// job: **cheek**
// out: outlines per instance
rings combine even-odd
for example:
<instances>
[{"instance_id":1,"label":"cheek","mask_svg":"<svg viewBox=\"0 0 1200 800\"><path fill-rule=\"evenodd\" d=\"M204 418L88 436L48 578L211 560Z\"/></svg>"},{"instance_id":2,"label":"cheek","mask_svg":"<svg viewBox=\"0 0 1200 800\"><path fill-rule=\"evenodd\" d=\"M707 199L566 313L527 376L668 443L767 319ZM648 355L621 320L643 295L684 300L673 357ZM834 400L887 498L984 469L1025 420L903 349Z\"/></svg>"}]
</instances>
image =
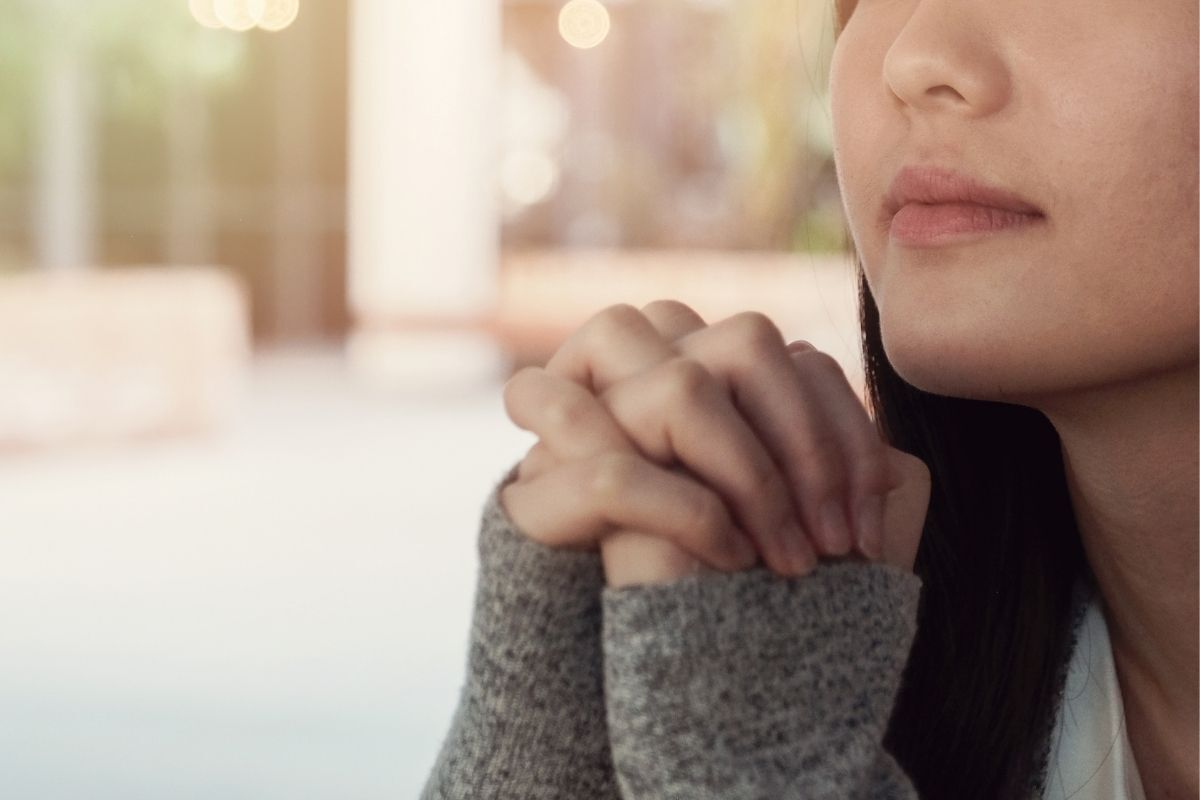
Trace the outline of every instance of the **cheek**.
<instances>
[{"instance_id":1,"label":"cheek","mask_svg":"<svg viewBox=\"0 0 1200 800\"><path fill-rule=\"evenodd\" d=\"M1106 105L1098 96L1091 115L1082 109L1077 119L1076 148L1060 150L1052 173L1061 177L1055 223L1058 234L1049 255L1059 263L1062 277L1043 289L1055 291L1066 312L1093 325L1097 337L1137 335L1151 349L1168 348L1196 324L1200 291L1197 281L1197 263L1200 258L1197 188L1200 156L1195 148L1197 101L1174 103L1172 88L1164 85L1162 93L1146 93Z\"/></svg>"},{"instance_id":2,"label":"cheek","mask_svg":"<svg viewBox=\"0 0 1200 800\"><path fill-rule=\"evenodd\" d=\"M1196 261L1197 180L1200 158L1197 148L1200 110L1196 67L1197 39L1190 31L1183 37L1160 22L1140 28L1129 26L1078 39L1063 50L1043 50L1036 61L1054 68L1055 79L1038 84L1029 79L1031 104L1029 119L1038 147L1035 154L1061 235L1061 246L1073 252L1092 253L1105 260L1121 260L1125 270L1143 271L1165 261Z\"/></svg>"},{"instance_id":3,"label":"cheek","mask_svg":"<svg viewBox=\"0 0 1200 800\"><path fill-rule=\"evenodd\" d=\"M892 150L894 146L880 138L888 123L880 109L888 109L886 98L870 97L871 86L876 84L870 78L870 66L862 47L853 42L842 38L831 62L830 83L830 105L834 163L847 225L858 249L869 248L876 205L887 191L885 170L879 168L879 154Z\"/></svg>"}]
</instances>

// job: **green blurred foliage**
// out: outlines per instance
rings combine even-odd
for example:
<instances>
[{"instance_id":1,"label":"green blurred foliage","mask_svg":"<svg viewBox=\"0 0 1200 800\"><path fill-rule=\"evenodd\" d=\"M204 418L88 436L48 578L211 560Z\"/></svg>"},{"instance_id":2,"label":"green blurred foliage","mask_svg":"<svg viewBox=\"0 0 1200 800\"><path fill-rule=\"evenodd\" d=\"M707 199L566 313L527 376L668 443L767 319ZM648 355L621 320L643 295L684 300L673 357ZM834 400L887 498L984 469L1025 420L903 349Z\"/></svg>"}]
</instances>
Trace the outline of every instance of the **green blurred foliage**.
<instances>
[{"instance_id":1,"label":"green blurred foliage","mask_svg":"<svg viewBox=\"0 0 1200 800\"><path fill-rule=\"evenodd\" d=\"M733 49L720 91L726 111L721 121L730 142L736 142L731 165L733 191L738 195L741 214L738 233L742 246L825 252L843 250L844 226L832 165L832 135L828 101L828 64L832 46L832 3L807 0L759 0L731 4L726 32Z\"/></svg>"},{"instance_id":2,"label":"green blurred foliage","mask_svg":"<svg viewBox=\"0 0 1200 800\"><path fill-rule=\"evenodd\" d=\"M86 60L93 94L105 114L133 127L157 124L162 115L172 84L184 80L215 88L230 84L240 73L245 62L246 36L231 31L206 29L192 18L185 0L88 0L0 0L0 139L0 180L18 180L26 176L37 119L38 88L44 71L57 53L68 52Z\"/></svg>"}]
</instances>

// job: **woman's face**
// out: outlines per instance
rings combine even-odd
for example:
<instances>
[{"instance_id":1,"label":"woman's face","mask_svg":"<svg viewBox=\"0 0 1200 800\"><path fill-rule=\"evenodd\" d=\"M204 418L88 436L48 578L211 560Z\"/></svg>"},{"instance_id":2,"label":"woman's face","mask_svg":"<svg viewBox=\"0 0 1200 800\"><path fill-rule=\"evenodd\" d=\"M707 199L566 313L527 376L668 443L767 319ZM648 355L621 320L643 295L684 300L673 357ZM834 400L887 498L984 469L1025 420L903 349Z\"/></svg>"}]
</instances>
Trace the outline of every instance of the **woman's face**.
<instances>
[{"instance_id":1,"label":"woman's face","mask_svg":"<svg viewBox=\"0 0 1200 800\"><path fill-rule=\"evenodd\" d=\"M879 313L884 347L897 372L915 386L939 394L1035 404L1038 398L1195 364L1198 357L1198 210L1197 3L1192 0L859 0L834 47L830 77L835 159L847 219ZM1034 224L931 247L913 247L891 240L880 216L881 203L896 172L905 165L938 165L1015 192L1040 208L1046 218Z\"/></svg>"}]
</instances>

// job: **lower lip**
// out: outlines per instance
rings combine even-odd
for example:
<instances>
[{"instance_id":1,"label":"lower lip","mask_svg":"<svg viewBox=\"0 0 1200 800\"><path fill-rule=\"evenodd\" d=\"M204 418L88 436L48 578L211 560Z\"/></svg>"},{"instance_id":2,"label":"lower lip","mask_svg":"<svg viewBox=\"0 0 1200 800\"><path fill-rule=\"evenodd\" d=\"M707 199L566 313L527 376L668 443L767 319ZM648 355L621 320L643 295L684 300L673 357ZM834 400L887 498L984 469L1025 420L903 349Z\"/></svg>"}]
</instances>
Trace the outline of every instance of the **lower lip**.
<instances>
[{"instance_id":1,"label":"lower lip","mask_svg":"<svg viewBox=\"0 0 1200 800\"><path fill-rule=\"evenodd\" d=\"M1023 228L1044 220L1043 216L975 204L933 204L909 203L901 208L893 217L889 229L889 237L898 243L911 246L931 246L958 241L983 234Z\"/></svg>"}]
</instances>

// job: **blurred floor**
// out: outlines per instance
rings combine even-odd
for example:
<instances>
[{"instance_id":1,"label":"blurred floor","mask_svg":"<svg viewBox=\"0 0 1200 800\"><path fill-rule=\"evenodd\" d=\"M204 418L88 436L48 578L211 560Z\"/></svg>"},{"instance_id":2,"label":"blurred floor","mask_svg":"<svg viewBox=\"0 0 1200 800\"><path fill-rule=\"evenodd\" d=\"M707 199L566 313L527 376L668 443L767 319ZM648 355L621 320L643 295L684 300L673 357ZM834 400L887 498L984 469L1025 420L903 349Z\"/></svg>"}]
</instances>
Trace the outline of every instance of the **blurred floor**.
<instances>
[{"instance_id":1,"label":"blurred floor","mask_svg":"<svg viewBox=\"0 0 1200 800\"><path fill-rule=\"evenodd\" d=\"M157 442L124 449L62 451L0 459L0 734L0 796L33 800L166 798L390 798L415 797L445 734L463 676L476 569L476 533L483 500L496 479L537 440L506 418L499 384L456 399L392 399L350 380L336 351L273 352L257 356L248 406L234 429L217 438Z\"/></svg>"}]
</instances>

